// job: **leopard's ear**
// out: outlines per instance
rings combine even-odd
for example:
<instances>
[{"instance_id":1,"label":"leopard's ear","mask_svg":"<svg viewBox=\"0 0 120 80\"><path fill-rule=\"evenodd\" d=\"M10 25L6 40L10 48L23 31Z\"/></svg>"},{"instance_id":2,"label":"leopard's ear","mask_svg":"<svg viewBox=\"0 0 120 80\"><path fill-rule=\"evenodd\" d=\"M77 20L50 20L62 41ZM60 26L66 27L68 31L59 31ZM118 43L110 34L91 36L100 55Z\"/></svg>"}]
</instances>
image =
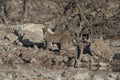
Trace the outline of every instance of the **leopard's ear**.
<instances>
[{"instance_id":1,"label":"leopard's ear","mask_svg":"<svg viewBox=\"0 0 120 80\"><path fill-rule=\"evenodd\" d=\"M50 27L47 26L44 28L48 29Z\"/></svg>"}]
</instances>

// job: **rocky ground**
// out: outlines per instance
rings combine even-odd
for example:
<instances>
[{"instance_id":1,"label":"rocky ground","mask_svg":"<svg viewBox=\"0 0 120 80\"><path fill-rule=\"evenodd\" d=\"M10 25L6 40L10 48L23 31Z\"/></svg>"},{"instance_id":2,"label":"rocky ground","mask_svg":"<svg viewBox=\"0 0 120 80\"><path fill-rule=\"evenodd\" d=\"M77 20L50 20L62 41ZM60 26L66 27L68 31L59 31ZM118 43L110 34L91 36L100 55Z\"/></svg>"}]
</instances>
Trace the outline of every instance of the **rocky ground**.
<instances>
[{"instance_id":1,"label":"rocky ground","mask_svg":"<svg viewBox=\"0 0 120 80\"><path fill-rule=\"evenodd\" d=\"M119 39L120 33L120 1L118 0L61 0L6 0L0 0L0 80L120 80L120 37ZM74 65L76 62L74 58L77 52L76 47L72 44L63 44L63 50L59 53L56 46L49 50L45 49L45 44L43 36L43 32L42 28L47 26L50 28L56 33L61 33L65 30L72 31L73 29L78 33L80 38L80 34L89 35L92 42L90 48L92 52L92 55L87 53L88 52L83 51L84 53L80 61L78 58L78 62L80 62L80 65ZM89 46L85 43L82 44L85 51Z\"/></svg>"},{"instance_id":2,"label":"rocky ground","mask_svg":"<svg viewBox=\"0 0 120 80\"><path fill-rule=\"evenodd\" d=\"M120 68L120 62L119 64L120 56L120 52L119 54L120 47L119 40L110 40L96 39L93 44L92 42L91 48L94 52L93 57L88 54L84 54L82 58L82 62L80 66L77 68L74 67L75 60L73 59L72 58L71 54L75 53L76 49L75 48L71 46L71 47L72 48L67 50L69 51L68 55L64 55L67 53L65 51L61 52L63 54L57 54L53 51L47 50L44 49L43 36L42 27L44 27L44 25L40 24L32 24L28 23L30 24L18 25L9 25L9 28L5 25L1 24L0 27L0 75L0 80L119 80L120 72L119 74ZM69 47L70 48L70 44Z\"/></svg>"}]
</instances>

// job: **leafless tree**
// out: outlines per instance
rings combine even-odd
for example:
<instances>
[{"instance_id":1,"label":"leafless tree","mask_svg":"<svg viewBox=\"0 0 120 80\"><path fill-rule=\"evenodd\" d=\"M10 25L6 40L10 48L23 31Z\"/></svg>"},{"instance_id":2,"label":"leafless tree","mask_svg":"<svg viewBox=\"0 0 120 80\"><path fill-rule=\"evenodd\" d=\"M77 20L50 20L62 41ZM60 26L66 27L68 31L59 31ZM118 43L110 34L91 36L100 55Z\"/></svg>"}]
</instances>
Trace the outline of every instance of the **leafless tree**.
<instances>
[{"instance_id":1,"label":"leafless tree","mask_svg":"<svg viewBox=\"0 0 120 80\"><path fill-rule=\"evenodd\" d=\"M83 13L83 11L80 5L78 0L72 0L65 6L64 10L63 15L59 16L60 19L58 20L62 19L60 20L62 21L57 22L57 25L60 25L55 27L57 28L55 29L64 29L63 31L68 30L71 34L71 35L73 38L74 46L75 44L77 52L76 55L77 55L76 58L77 62L80 62L82 57L83 51L83 41L82 36L85 31L88 35L89 35L91 36L94 32L92 24L88 21ZM65 24L61 26L63 27L60 28L61 24L63 24ZM78 64L78 67L80 63L76 64L76 67ZM60 23L58 22L62 22Z\"/></svg>"}]
</instances>

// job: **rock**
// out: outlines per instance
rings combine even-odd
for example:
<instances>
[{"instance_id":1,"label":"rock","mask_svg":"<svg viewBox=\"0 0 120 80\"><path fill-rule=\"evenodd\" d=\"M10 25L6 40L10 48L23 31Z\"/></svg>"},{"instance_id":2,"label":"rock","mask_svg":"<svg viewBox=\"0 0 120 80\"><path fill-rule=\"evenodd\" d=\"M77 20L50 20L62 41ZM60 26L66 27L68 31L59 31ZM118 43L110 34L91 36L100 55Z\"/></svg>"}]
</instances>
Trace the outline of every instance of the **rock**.
<instances>
[{"instance_id":1,"label":"rock","mask_svg":"<svg viewBox=\"0 0 120 80\"><path fill-rule=\"evenodd\" d=\"M13 64L23 64L25 62L20 58L16 58L13 62Z\"/></svg>"},{"instance_id":2,"label":"rock","mask_svg":"<svg viewBox=\"0 0 120 80\"><path fill-rule=\"evenodd\" d=\"M55 28L55 24L56 26L55 21L57 20L53 19L47 22L45 22L45 25L49 26L50 30L51 29Z\"/></svg>"},{"instance_id":3,"label":"rock","mask_svg":"<svg viewBox=\"0 0 120 80\"><path fill-rule=\"evenodd\" d=\"M20 29L18 33L21 37L22 35L22 41L23 45L28 46L33 46L34 44L41 43L43 40L43 35L42 28L45 27L41 24L28 24L30 23L22 25L21 26L21 31Z\"/></svg>"},{"instance_id":4,"label":"rock","mask_svg":"<svg viewBox=\"0 0 120 80\"><path fill-rule=\"evenodd\" d=\"M67 78L70 76L70 72L68 71L66 71L62 73L61 76Z\"/></svg>"},{"instance_id":5,"label":"rock","mask_svg":"<svg viewBox=\"0 0 120 80\"><path fill-rule=\"evenodd\" d=\"M79 72L70 78L68 79L73 80L91 80L91 77L89 72L86 72L80 73Z\"/></svg>"},{"instance_id":6,"label":"rock","mask_svg":"<svg viewBox=\"0 0 120 80\"><path fill-rule=\"evenodd\" d=\"M4 47L3 45L3 49L6 51L8 51L12 48L10 46L6 45Z\"/></svg>"},{"instance_id":7,"label":"rock","mask_svg":"<svg viewBox=\"0 0 120 80\"><path fill-rule=\"evenodd\" d=\"M21 21L23 13L22 14L23 8L23 1L21 0L15 0L17 1L11 0L7 0L9 1L5 1L4 4L6 5L5 9L7 12L5 13L9 16L7 16L7 20L9 20L9 22L13 20L15 22Z\"/></svg>"},{"instance_id":8,"label":"rock","mask_svg":"<svg viewBox=\"0 0 120 80\"><path fill-rule=\"evenodd\" d=\"M88 54L83 54L81 59L83 63L84 62L85 62L89 63L91 59L91 56Z\"/></svg>"},{"instance_id":9,"label":"rock","mask_svg":"<svg viewBox=\"0 0 120 80\"><path fill-rule=\"evenodd\" d=\"M14 33L9 33L6 37L9 41L13 43L15 41L18 39L18 35L17 37Z\"/></svg>"},{"instance_id":10,"label":"rock","mask_svg":"<svg viewBox=\"0 0 120 80\"><path fill-rule=\"evenodd\" d=\"M106 43L105 42L103 39L95 39L94 43L91 44L91 49L94 53L93 56L95 59L95 56L99 58L98 59L101 57L104 58L100 60L102 61L103 59L110 60L112 55L112 50L108 44Z\"/></svg>"},{"instance_id":11,"label":"rock","mask_svg":"<svg viewBox=\"0 0 120 80\"><path fill-rule=\"evenodd\" d=\"M116 53L115 55L114 53L113 59L117 59L120 60L120 53Z\"/></svg>"},{"instance_id":12,"label":"rock","mask_svg":"<svg viewBox=\"0 0 120 80\"><path fill-rule=\"evenodd\" d=\"M103 66L98 69L103 71L108 69L108 67L105 67Z\"/></svg>"},{"instance_id":13,"label":"rock","mask_svg":"<svg viewBox=\"0 0 120 80\"><path fill-rule=\"evenodd\" d=\"M38 64L39 62L34 58L32 58L30 62L33 63Z\"/></svg>"},{"instance_id":14,"label":"rock","mask_svg":"<svg viewBox=\"0 0 120 80\"><path fill-rule=\"evenodd\" d=\"M120 72L120 60L114 59L116 60L112 60L112 62L110 64L112 71L116 72Z\"/></svg>"},{"instance_id":15,"label":"rock","mask_svg":"<svg viewBox=\"0 0 120 80\"><path fill-rule=\"evenodd\" d=\"M12 73L8 73L7 75L9 79L10 79L14 78L12 77Z\"/></svg>"},{"instance_id":16,"label":"rock","mask_svg":"<svg viewBox=\"0 0 120 80\"><path fill-rule=\"evenodd\" d=\"M120 80L120 73L119 73L116 80Z\"/></svg>"},{"instance_id":17,"label":"rock","mask_svg":"<svg viewBox=\"0 0 120 80\"><path fill-rule=\"evenodd\" d=\"M103 67L107 67L109 64L104 62L100 62L99 65Z\"/></svg>"},{"instance_id":18,"label":"rock","mask_svg":"<svg viewBox=\"0 0 120 80\"><path fill-rule=\"evenodd\" d=\"M97 74L99 73L95 74L94 75L92 80L117 80L117 75L119 74L115 73L109 72L111 73L107 73L99 74L101 73Z\"/></svg>"},{"instance_id":19,"label":"rock","mask_svg":"<svg viewBox=\"0 0 120 80\"><path fill-rule=\"evenodd\" d=\"M103 76L102 78L100 75L94 75L93 79L91 80L105 80Z\"/></svg>"},{"instance_id":20,"label":"rock","mask_svg":"<svg viewBox=\"0 0 120 80\"><path fill-rule=\"evenodd\" d=\"M56 56L58 55L55 56L55 61L59 61L57 62L62 61L64 60L64 57L61 55Z\"/></svg>"},{"instance_id":21,"label":"rock","mask_svg":"<svg viewBox=\"0 0 120 80\"><path fill-rule=\"evenodd\" d=\"M0 57L0 65L4 64L3 63L2 59Z\"/></svg>"},{"instance_id":22,"label":"rock","mask_svg":"<svg viewBox=\"0 0 120 80\"><path fill-rule=\"evenodd\" d=\"M5 34L0 33L0 40L3 40L5 36L3 35Z\"/></svg>"},{"instance_id":23,"label":"rock","mask_svg":"<svg viewBox=\"0 0 120 80\"><path fill-rule=\"evenodd\" d=\"M8 78L4 78L4 80L11 80Z\"/></svg>"},{"instance_id":24,"label":"rock","mask_svg":"<svg viewBox=\"0 0 120 80\"><path fill-rule=\"evenodd\" d=\"M59 77L52 77L52 79L50 80L63 80Z\"/></svg>"},{"instance_id":25,"label":"rock","mask_svg":"<svg viewBox=\"0 0 120 80\"><path fill-rule=\"evenodd\" d=\"M111 42L111 46L114 47L119 47L120 45L120 41L118 39L117 41L115 40Z\"/></svg>"},{"instance_id":26,"label":"rock","mask_svg":"<svg viewBox=\"0 0 120 80\"><path fill-rule=\"evenodd\" d=\"M15 41L16 45L21 46L23 46L22 42L21 42L18 40Z\"/></svg>"},{"instance_id":27,"label":"rock","mask_svg":"<svg viewBox=\"0 0 120 80\"><path fill-rule=\"evenodd\" d=\"M91 70L95 71L99 69L97 66L91 66Z\"/></svg>"},{"instance_id":28,"label":"rock","mask_svg":"<svg viewBox=\"0 0 120 80\"><path fill-rule=\"evenodd\" d=\"M22 41L23 45L26 46L33 46L35 44L33 42L28 39L27 40L28 36L27 38L24 37ZM31 37L30 35L29 39Z\"/></svg>"},{"instance_id":29,"label":"rock","mask_svg":"<svg viewBox=\"0 0 120 80\"><path fill-rule=\"evenodd\" d=\"M116 80L117 78L117 74L115 73L109 73L107 77L108 80Z\"/></svg>"},{"instance_id":30,"label":"rock","mask_svg":"<svg viewBox=\"0 0 120 80\"><path fill-rule=\"evenodd\" d=\"M65 80L91 80L91 74L88 70L84 69L79 70L81 69L77 69L70 67L72 68L68 68L70 69L64 71L61 76L64 77Z\"/></svg>"},{"instance_id":31,"label":"rock","mask_svg":"<svg viewBox=\"0 0 120 80\"><path fill-rule=\"evenodd\" d=\"M74 67L76 62L74 58L73 58L67 63L69 63L68 66L73 67Z\"/></svg>"},{"instance_id":32,"label":"rock","mask_svg":"<svg viewBox=\"0 0 120 80\"><path fill-rule=\"evenodd\" d=\"M91 65L91 70L107 70L109 66L109 63L101 62L92 62Z\"/></svg>"}]
</instances>

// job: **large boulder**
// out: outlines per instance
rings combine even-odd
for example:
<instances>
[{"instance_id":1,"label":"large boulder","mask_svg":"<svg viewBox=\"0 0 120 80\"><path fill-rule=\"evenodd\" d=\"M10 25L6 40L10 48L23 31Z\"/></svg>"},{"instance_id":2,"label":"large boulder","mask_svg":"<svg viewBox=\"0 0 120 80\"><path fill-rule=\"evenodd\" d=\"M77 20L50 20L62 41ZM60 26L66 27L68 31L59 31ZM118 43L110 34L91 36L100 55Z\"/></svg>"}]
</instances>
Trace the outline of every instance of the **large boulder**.
<instances>
[{"instance_id":1,"label":"large boulder","mask_svg":"<svg viewBox=\"0 0 120 80\"><path fill-rule=\"evenodd\" d=\"M42 28L45 26L41 24L31 24L27 23L29 24L25 24L21 26L21 31L20 29L18 33L21 37L22 35L22 41L23 45L28 46L35 45L33 44L41 43L43 40L43 33Z\"/></svg>"}]
</instances>

